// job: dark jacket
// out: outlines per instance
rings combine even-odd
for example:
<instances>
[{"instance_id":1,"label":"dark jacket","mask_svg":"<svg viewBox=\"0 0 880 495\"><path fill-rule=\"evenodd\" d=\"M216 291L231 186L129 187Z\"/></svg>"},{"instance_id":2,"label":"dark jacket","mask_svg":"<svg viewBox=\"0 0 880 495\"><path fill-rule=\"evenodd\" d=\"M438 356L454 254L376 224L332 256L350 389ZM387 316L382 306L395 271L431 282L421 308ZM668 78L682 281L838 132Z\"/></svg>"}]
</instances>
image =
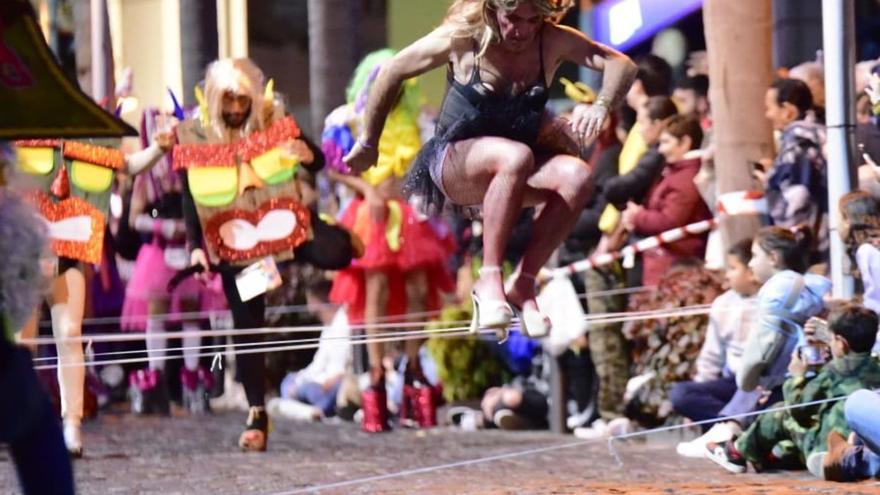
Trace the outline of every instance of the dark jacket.
<instances>
[{"instance_id":1,"label":"dark jacket","mask_svg":"<svg viewBox=\"0 0 880 495\"><path fill-rule=\"evenodd\" d=\"M615 205L620 210L624 209L629 200L643 205L651 188L661 176L665 163L664 157L658 152L657 147L653 146L640 158L635 168L626 174L609 178L604 187L603 193L608 203Z\"/></svg>"},{"instance_id":2,"label":"dark jacket","mask_svg":"<svg viewBox=\"0 0 880 495\"><path fill-rule=\"evenodd\" d=\"M663 170L661 180L651 189L644 209L635 217L635 234L641 236L653 236L675 228L712 218L712 214L702 199L693 181L701 166L701 160L697 158L688 158L668 165ZM663 275L676 259L690 257L703 257L705 253L707 234L697 236L689 236L675 242L644 252L643 257L644 264L643 281L644 285L656 285Z\"/></svg>"},{"instance_id":3,"label":"dark jacket","mask_svg":"<svg viewBox=\"0 0 880 495\"><path fill-rule=\"evenodd\" d=\"M604 193L605 185L611 180L617 178L618 158L622 147L619 143L615 143L601 152L592 171L592 176L594 183L594 193L581 213L564 247L572 256L574 261L580 259L595 247L602 235L598 225L602 214L608 203Z\"/></svg>"}]
</instances>

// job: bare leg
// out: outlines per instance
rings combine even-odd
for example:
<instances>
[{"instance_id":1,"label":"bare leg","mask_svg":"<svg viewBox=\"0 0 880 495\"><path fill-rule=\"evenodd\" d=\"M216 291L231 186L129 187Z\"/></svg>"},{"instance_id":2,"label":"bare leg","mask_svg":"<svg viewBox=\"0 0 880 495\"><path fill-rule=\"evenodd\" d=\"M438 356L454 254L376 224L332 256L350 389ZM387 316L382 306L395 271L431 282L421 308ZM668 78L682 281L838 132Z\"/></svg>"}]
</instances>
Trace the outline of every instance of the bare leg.
<instances>
[{"instance_id":1,"label":"bare leg","mask_svg":"<svg viewBox=\"0 0 880 495\"><path fill-rule=\"evenodd\" d=\"M366 334L371 337L376 335L380 332L374 326L380 317L384 315L388 300L389 295L388 278L383 272L374 270L365 270L365 279L366 291L364 316L366 327ZM382 369L382 360L384 356L384 343L378 342L369 342L367 346L369 364L371 369Z\"/></svg>"},{"instance_id":2,"label":"bare leg","mask_svg":"<svg viewBox=\"0 0 880 495\"><path fill-rule=\"evenodd\" d=\"M165 336L166 326L166 322L165 318L167 314L169 306L167 299L155 299L148 302L148 319L146 323L146 328L147 338L146 345L148 357L149 369L163 371L165 367L165 360L167 345L167 337Z\"/></svg>"},{"instance_id":3,"label":"bare leg","mask_svg":"<svg viewBox=\"0 0 880 495\"><path fill-rule=\"evenodd\" d=\"M53 332L56 342L59 358L58 377L61 399L65 438L69 450L76 454L81 453L82 448L79 430L83 414L83 399L85 375L83 346L81 341L66 342L62 339L81 337L85 298L85 278L79 269L73 268L66 271L53 280L50 301L50 306Z\"/></svg>"},{"instance_id":4,"label":"bare leg","mask_svg":"<svg viewBox=\"0 0 880 495\"><path fill-rule=\"evenodd\" d=\"M406 280L407 311L410 315L424 312L427 307L428 285L427 275L424 270L418 270L407 273ZM419 350L425 339L410 339L405 341L405 346L408 362L413 369L417 369L419 357ZM409 316L408 321L420 321L420 317Z\"/></svg>"},{"instance_id":5,"label":"bare leg","mask_svg":"<svg viewBox=\"0 0 880 495\"><path fill-rule=\"evenodd\" d=\"M568 236L581 211L589 198L590 186L588 164L574 157L562 155L551 158L528 180L529 189L526 200L530 203L543 200L544 204L533 225L529 243L518 267L508 298L514 304L537 310L534 280L528 276L517 276L520 274L535 275L547 261L554 251Z\"/></svg>"},{"instance_id":6,"label":"bare leg","mask_svg":"<svg viewBox=\"0 0 880 495\"><path fill-rule=\"evenodd\" d=\"M484 242L483 265L489 267L497 267L501 265L508 240L522 208L528 178L534 169L534 158L529 148L521 143L501 138L485 137L461 141L451 144L443 169L444 186L452 201L461 205L483 204L483 238ZM488 271L481 274L474 287L481 296L491 300L505 300L502 277L500 271Z\"/></svg>"}]
</instances>

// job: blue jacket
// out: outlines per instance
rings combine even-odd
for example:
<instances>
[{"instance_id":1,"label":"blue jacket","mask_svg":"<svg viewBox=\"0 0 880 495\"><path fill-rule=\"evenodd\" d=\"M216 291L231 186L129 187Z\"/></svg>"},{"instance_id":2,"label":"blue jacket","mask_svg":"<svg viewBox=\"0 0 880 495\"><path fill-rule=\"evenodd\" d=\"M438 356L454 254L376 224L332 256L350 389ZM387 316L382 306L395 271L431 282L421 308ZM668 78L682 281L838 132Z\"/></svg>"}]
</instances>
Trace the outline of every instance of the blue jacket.
<instances>
[{"instance_id":1,"label":"blue jacket","mask_svg":"<svg viewBox=\"0 0 880 495\"><path fill-rule=\"evenodd\" d=\"M772 390L784 382L791 355L796 347L804 342L803 325L810 317L818 315L824 308L823 296L830 291L831 281L824 277L813 274L802 275L787 269L776 274L763 285L757 296L757 316L747 338L741 364L736 377L738 387L745 391L751 391L760 386L765 390Z\"/></svg>"}]
</instances>

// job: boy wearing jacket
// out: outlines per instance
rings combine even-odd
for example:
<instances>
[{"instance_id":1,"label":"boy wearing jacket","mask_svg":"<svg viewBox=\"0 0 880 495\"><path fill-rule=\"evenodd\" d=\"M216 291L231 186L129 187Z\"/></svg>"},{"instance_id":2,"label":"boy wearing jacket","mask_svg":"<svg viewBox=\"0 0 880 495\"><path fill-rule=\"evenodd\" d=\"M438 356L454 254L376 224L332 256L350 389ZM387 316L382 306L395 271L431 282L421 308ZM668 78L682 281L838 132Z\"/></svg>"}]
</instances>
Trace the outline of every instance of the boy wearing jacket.
<instances>
[{"instance_id":1,"label":"boy wearing jacket","mask_svg":"<svg viewBox=\"0 0 880 495\"><path fill-rule=\"evenodd\" d=\"M797 406L827 399L846 397L859 389L880 387L880 363L869 353L875 342L878 317L874 312L856 305L847 305L833 313L829 323L832 336L829 345L833 359L821 368L812 379L808 378L809 365L802 347L793 351L788 369L791 376L783 384L784 406ZM794 459L801 466L810 454L827 450L826 439L832 430L849 433L844 413L844 401L840 400L790 409L762 415L741 437L733 441L706 444L707 456L730 472L745 473L747 461L759 468L779 466L782 461Z\"/></svg>"}]
</instances>

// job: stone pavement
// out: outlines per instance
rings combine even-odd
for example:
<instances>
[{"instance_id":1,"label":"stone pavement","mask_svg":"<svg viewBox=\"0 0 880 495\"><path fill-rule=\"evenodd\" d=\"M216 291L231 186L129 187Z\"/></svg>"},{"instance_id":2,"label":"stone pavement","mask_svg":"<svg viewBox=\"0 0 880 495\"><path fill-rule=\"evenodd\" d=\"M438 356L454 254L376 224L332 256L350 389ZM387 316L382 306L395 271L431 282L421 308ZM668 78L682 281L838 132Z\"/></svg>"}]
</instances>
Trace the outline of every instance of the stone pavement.
<instances>
[{"instance_id":1,"label":"stone pavement","mask_svg":"<svg viewBox=\"0 0 880 495\"><path fill-rule=\"evenodd\" d=\"M290 493L310 487L573 442L575 437L546 433L486 431L468 433L442 428L426 431L401 430L379 435L365 435L353 424L304 424L276 421L267 454L242 454L235 445L245 413L223 412L203 417L139 418L124 414L107 413L84 426L86 456L74 463L79 494L266 494ZM643 441L631 441L618 447L624 466L618 466L604 441L524 456L338 487L320 493L357 494L375 493L392 494L737 494L781 495L795 493L826 494L880 494L880 482L844 485L815 481L805 472L731 475L708 461L680 459L673 450L677 436ZM9 458L0 453L0 494L19 492Z\"/></svg>"}]
</instances>

